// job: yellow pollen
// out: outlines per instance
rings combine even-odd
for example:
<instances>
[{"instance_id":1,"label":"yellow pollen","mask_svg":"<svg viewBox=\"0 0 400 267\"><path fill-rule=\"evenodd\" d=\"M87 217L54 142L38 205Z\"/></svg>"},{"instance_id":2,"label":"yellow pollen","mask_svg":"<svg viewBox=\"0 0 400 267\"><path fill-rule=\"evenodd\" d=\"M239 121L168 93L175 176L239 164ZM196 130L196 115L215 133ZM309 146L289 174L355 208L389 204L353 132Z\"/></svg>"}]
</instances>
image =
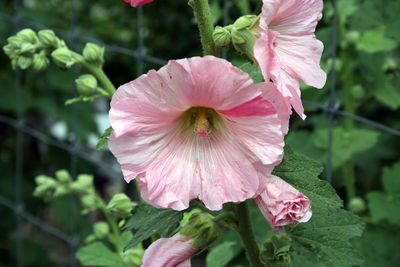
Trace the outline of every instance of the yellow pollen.
<instances>
[{"instance_id":1,"label":"yellow pollen","mask_svg":"<svg viewBox=\"0 0 400 267\"><path fill-rule=\"evenodd\" d=\"M198 136L203 138L207 138L211 127L210 128L210 123L208 118L207 115L206 109L198 109L197 113L195 115L194 129Z\"/></svg>"}]
</instances>

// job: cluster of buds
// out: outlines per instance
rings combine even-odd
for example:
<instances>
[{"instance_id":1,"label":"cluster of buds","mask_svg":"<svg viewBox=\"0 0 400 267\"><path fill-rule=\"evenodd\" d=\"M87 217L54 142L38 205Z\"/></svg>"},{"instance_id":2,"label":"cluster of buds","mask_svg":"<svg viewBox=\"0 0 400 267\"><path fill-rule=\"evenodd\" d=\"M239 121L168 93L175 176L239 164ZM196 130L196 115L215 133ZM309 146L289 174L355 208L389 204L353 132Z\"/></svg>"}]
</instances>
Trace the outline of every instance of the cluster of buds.
<instances>
[{"instance_id":1,"label":"cluster of buds","mask_svg":"<svg viewBox=\"0 0 400 267\"><path fill-rule=\"evenodd\" d=\"M37 33L31 29L23 29L15 35L8 38L8 44L3 47L4 52L8 55L11 60L12 67L15 69L19 68L24 70L30 68L30 67L37 71L41 71L47 67L49 63L48 54L54 50L62 47L66 47L65 42L61 40L50 30L42 30Z\"/></svg>"},{"instance_id":2,"label":"cluster of buds","mask_svg":"<svg viewBox=\"0 0 400 267\"><path fill-rule=\"evenodd\" d=\"M239 18L231 25L223 27L217 26L213 33L213 39L216 46L221 47L228 47L231 43L239 53L246 55L249 58L254 60L253 46L255 45L258 28L259 20L259 16L251 15L246 15Z\"/></svg>"},{"instance_id":3,"label":"cluster of buds","mask_svg":"<svg viewBox=\"0 0 400 267\"><path fill-rule=\"evenodd\" d=\"M294 249L292 245L291 240L286 236L280 236L274 235L267 241L264 244L260 254L260 259L262 263L266 266L277 267L289 267L293 259L293 255Z\"/></svg>"}]
</instances>

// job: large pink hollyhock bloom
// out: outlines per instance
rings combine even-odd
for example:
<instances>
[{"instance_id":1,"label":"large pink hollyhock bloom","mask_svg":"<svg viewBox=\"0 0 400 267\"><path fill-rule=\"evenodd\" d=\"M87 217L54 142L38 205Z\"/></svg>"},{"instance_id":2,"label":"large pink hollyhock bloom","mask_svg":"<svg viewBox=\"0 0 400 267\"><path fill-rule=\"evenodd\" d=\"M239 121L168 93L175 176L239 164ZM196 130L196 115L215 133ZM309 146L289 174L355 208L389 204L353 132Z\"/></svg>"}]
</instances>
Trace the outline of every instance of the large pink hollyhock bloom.
<instances>
[{"instance_id":1,"label":"large pink hollyhock bloom","mask_svg":"<svg viewBox=\"0 0 400 267\"><path fill-rule=\"evenodd\" d=\"M265 83L254 85L249 75L232 65L228 61L210 56L171 61L158 71L152 70L135 80L120 87L114 95L111 102L110 121L114 130L109 140L109 147L121 165L122 171L127 182L137 178L141 188L142 197L154 206L182 210L189 206L189 201L195 198L200 198L209 209L219 210L225 202L239 202L255 197L260 185L260 176L257 170L258 164L271 165L280 161L283 153L285 124L287 126L288 115L278 114L275 107L281 106L280 101L285 101L277 90ZM263 98L262 93L267 87L269 92Z\"/></svg>"},{"instance_id":2,"label":"large pink hollyhock bloom","mask_svg":"<svg viewBox=\"0 0 400 267\"><path fill-rule=\"evenodd\" d=\"M306 222L312 217L311 205L308 198L282 179L276 176L271 175L265 179L265 184L264 191L259 196L254 199L262 213L273 229L278 232L282 232L282 226L291 225L296 222Z\"/></svg>"},{"instance_id":3,"label":"large pink hollyhock bloom","mask_svg":"<svg viewBox=\"0 0 400 267\"><path fill-rule=\"evenodd\" d=\"M141 267L190 267L191 265L190 260L192 256L198 249L192 245L193 239L184 236L179 233L170 238L163 238L159 239L153 243L147 248L143 257L143 263Z\"/></svg>"},{"instance_id":4,"label":"large pink hollyhock bloom","mask_svg":"<svg viewBox=\"0 0 400 267\"><path fill-rule=\"evenodd\" d=\"M135 7L146 4L153 1L154 0L123 0L126 2L131 4L131 6Z\"/></svg>"},{"instance_id":5,"label":"large pink hollyhock bloom","mask_svg":"<svg viewBox=\"0 0 400 267\"><path fill-rule=\"evenodd\" d=\"M323 0L263 0L262 12L260 16L260 32L254 48L254 55L260 66L265 79L272 79L277 85L280 91L288 100L296 111L303 119L305 118L304 109L301 100L301 96L299 80L303 81L309 85L318 88L322 88L326 81L326 73L321 69L319 65L323 49L323 43L316 39L314 32L318 21L322 18Z\"/></svg>"}]
</instances>

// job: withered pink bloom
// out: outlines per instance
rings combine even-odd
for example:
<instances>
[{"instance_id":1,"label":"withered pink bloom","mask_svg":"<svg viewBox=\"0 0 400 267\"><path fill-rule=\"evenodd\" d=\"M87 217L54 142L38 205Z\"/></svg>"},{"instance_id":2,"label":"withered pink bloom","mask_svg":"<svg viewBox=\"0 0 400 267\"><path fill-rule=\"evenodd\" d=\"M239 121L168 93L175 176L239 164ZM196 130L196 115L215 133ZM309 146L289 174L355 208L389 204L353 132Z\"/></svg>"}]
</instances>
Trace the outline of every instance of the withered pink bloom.
<instances>
[{"instance_id":1,"label":"withered pink bloom","mask_svg":"<svg viewBox=\"0 0 400 267\"><path fill-rule=\"evenodd\" d=\"M184 236L179 233L170 238L163 238L159 239L153 243L147 248L143 257L143 263L141 267L190 267L191 265L190 260L192 256L198 249L192 245L193 239Z\"/></svg>"},{"instance_id":2,"label":"withered pink bloom","mask_svg":"<svg viewBox=\"0 0 400 267\"><path fill-rule=\"evenodd\" d=\"M153 1L154 0L123 0L126 2L131 4L131 6L135 7L146 4Z\"/></svg>"},{"instance_id":3,"label":"withered pink bloom","mask_svg":"<svg viewBox=\"0 0 400 267\"><path fill-rule=\"evenodd\" d=\"M306 222L312 217L311 205L308 198L282 179L276 176L271 175L265 179L265 187L262 193L254 199L263 215L274 230L280 232L283 226L290 225L296 222Z\"/></svg>"},{"instance_id":4,"label":"withered pink bloom","mask_svg":"<svg viewBox=\"0 0 400 267\"><path fill-rule=\"evenodd\" d=\"M142 197L154 206L182 210L188 207L190 199L200 198L209 209L219 210L225 202L239 202L255 197L260 185L260 176L256 168L257 164L273 165L281 160L284 144L283 139L287 126L288 115L277 113L275 107L281 106L280 93L272 86L265 83L254 85L249 75L232 65L228 61L210 56L171 61L158 71L152 70L135 80L120 87L114 95L111 102L110 121L114 130L109 140L109 147L121 165L122 171L127 182L137 178L141 188ZM262 95L265 88L268 92Z\"/></svg>"},{"instance_id":5,"label":"withered pink bloom","mask_svg":"<svg viewBox=\"0 0 400 267\"><path fill-rule=\"evenodd\" d=\"M260 16L260 28L259 35L254 48L254 55L260 66L266 80L271 79L277 86L280 91L288 100L295 110L303 119L305 118L304 109L302 104L299 80L303 81L309 85L318 88L322 88L326 81L326 74L319 66L323 48L323 43L316 39L314 32L318 22L322 16L323 0L263 0L263 5L262 12Z\"/></svg>"}]
</instances>

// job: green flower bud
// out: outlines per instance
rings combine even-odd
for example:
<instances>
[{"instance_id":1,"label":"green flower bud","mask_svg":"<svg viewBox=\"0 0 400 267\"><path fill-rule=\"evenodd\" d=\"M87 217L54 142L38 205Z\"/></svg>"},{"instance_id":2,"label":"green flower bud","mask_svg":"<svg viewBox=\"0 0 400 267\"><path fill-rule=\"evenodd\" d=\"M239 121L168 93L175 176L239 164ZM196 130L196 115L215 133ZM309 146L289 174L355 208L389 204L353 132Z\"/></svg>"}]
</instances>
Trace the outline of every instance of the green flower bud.
<instances>
[{"instance_id":1,"label":"green flower bud","mask_svg":"<svg viewBox=\"0 0 400 267\"><path fill-rule=\"evenodd\" d=\"M144 254L144 250L142 244L140 243L134 247L127 250L122 253L122 258L125 263L127 266L136 267L140 267L142 264L142 259Z\"/></svg>"},{"instance_id":2,"label":"green flower bud","mask_svg":"<svg viewBox=\"0 0 400 267\"><path fill-rule=\"evenodd\" d=\"M291 241L288 237L284 236L272 236L268 241L264 243L263 247L260 253L260 259L262 263L266 266L277 267L286 267L290 266L291 261L292 262L293 258L292 254L294 250L292 246Z\"/></svg>"},{"instance_id":3,"label":"green flower bud","mask_svg":"<svg viewBox=\"0 0 400 267\"><path fill-rule=\"evenodd\" d=\"M355 99L360 100L367 95L366 94L366 93L362 85L359 84L354 86L351 89L351 93L354 98Z\"/></svg>"},{"instance_id":4,"label":"green flower bud","mask_svg":"<svg viewBox=\"0 0 400 267\"><path fill-rule=\"evenodd\" d=\"M32 58L24 56L19 56L17 60L17 66L23 70L27 69L31 66L33 61Z\"/></svg>"},{"instance_id":5,"label":"green flower bud","mask_svg":"<svg viewBox=\"0 0 400 267\"><path fill-rule=\"evenodd\" d=\"M109 227L109 225L105 222L98 222L94 224L94 234L98 239L102 239L108 235L110 230Z\"/></svg>"},{"instance_id":6,"label":"green flower bud","mask_svg":"<svg viewBox=\"0 0 400 267\"><path fill-rule=\"evenodd\" d=\"M44 200L48 200L52 198L54 192L57 185L57 182L52 178L44 175L40 175L35 178L35 183L36 181L37 186L32 194L36 197L40 197L46 199Z\"/></svg>"},{"instance_id":7,"label":"green flower bud","mask_svg":"<svg viewBox=\"0 0 400 267\"><path fill-rule=\"evenodd\" d=\"M85 214L98 208L98 203L96 197L92 194L87 194L89 195L84 195L81 199L82 207L83 205L84 209L82 212L84 214Z\"/></svg>"},{"instance_id":8,"label":"green flower bud","mask_svg":"<svg viewBox=\"0 0 400 267\"><path fill-rule=\"evenodd\" d=\"M36 49L36 46L30 43L22 43L19 49L19 52L22 54L34 53Z\"/></svg>"},{"instance_id":9,"label":"green flower bud","mask_svg":"<svg viewBox=\"0 0 400 267\"><path fill-rule=\"evenodd\" d=\"M51 55L55 63L59 66L65 68L69 68L73 66L76 62L76 61L73 57L73 55L71 51L67 48L66 47L62 47L55 50L51 53Z\"/></svg>"},{"instance_id":10,"label":"green flower bud","mask_svg":"<svg viewBox=\"0 0 400 267\"><path fill-rule=\"evenodd\" d=\"M20 31L16 34L21 40L21 42L25 42L33 44L36 44L39 40L37 34L31 29L27 28Z\"/></svg>"},{"instance_id":11,"label":"green flower bud","mask_svg":"<svg viewBox=\"0 0 400 267\"><path fill-rule=\"evenodd\" d=\"M128 196L122 193L121 193L114 195L107 205L107 209L115 216L118 218L124 218L128 217L131 213L133 206L131 201Z\"/></svg>"},{"instance_id":12,"label":"green flower bud","mask_svg":"<svg viewBox=\"0 0 400 267\"><path fill-rule=\"evenodd\" d=\"M34 70L39 71L43 70L48 66L50 61L49 60L47 57L45 52L43 51L42 50L39 54L35 54L33 58L33 62L32 66Z\"/></svg>"},{"instance_id":13,"label":"green flower bud","mask_svg":"<svg viewBox=\"0 0 400 267\"><path fill-rule=\"evenodd\" d=\"M64 196L71 193L71 190L66 186L62 184L58 184L54 192L54 193L53 197L55 198Z\"/></svg>"},{"instance_id":14,"label":"green flower bud","mask_svg":"<svg viewBox=\"0 0 400 267\"><path fill-rule=\"evenodd\" d=\"M360 39L360 32L356 31L348 31L346 34L346 39L349 43L356 44Z\"/></svg>"},{"instance_id":15,"label":"green flower bud","mask_svg":"<svg viewBox=\"0 0 400 267\"><path fill-rule=\"evenodd\" d=\"M90 234L92 235L89 235L85 238L84 243L87 244L91 243L97 240L96 236L94 234Z\"/></svg>"},{"instance_id":16,"label":"green flower bud","mask_svg":"<svg viewBox=\"0 0 400 267\"><path fill-rule=\"evenodd\" d=\"M68 184L73 181L72 180L72 179L68 171L66 170L58 170L56 173L56 177L59 182L64 184Z\"/></svg>"},{"instance_id":17,"label":"green flower bud","mask_svg":"<svg viewBox=\"0 0 400 267\"><path fill-rule=\"evenodd\" d=\"M38 36L40 41L43 45L43 46L52 47L58 48L60 45L60 39L55 35L54 31L50 30L46 29L48 30L42 30L38 32Z\"/></svg>"},{"instance_id":18,"label":"green flower bud","mask_svg":"<svg viewBox=\"0 0 400 267\"><path fill-rule=\"evenodd\" d=\"M22 41L20 37L15 35L10 37L7 40L8 43L14 47L19 47L21 45Z\"/></svg>"},{"instance_id":19,"label":"green flower bud","mask_svg":"<svg viewBox=\"0 0 400 267\"><path fill-rule=\"evenodd\" d=\"M214 221L207 214L199 213L194 213L191 217L185 227L183 227L179 233L190 238L194 238L193 245L201 249L205 249L213 243L218 237L218 229Z\"/></svg>"},{"instance_id":20,"label":"green flower bud","mask_svg":"<svg viewBox=\"0 0 400 267\"><path fill-rule=\"evenodd\" d=\"M4 46L3 49L3 50L7 56L11 57L11 56L13 53L15 49L14 49L13 45L9 44L8 44Z\"/></svg>"},{"instance_id":21,"label":"green flower bud","mask_svg":"<svg viewBox=\"0 0 400 267\"><path fill-rule=\"evenodd\" d=\"M365 211L366 207L365 201L361 198L360 197L356 197L351 199L348 205L349 210L355 213L363 213L361 212Z\"/></svg>"},{"instance_id":22,"label":"green flower bud","mask_svg":"<svg viewBox=\"0 0 400 267\"><path fill-rule=\"evenodd\" d=\"M225 27L223 27L217 26L214 31L213 34L213 39L216 46L221 47L225 47L229 45L231 41L231 35L230 30L231 26Z\"/></svg>"},{"instance_id":23,"label":"green flower bud","mask_svg":"<svg viewBox=\"0 0 400 267\"><path fill-rule=\"evenodd\" d=\"M96 92L97 84L97 80L94 76L89 74L85 74L78 77L75 81L77 88L78 91L81 96L94 96L92 95Z\"/></svg>"},{"instance_id":24,"label":"green flower bud","mask_svg":"<svg viewBox=\"0 0 400 267\"><path fill-rule=\"evenodd\" d=\"M80 174L77 178L77 180L71 184L71 188L74 192L81 193L85 193L92 192L94 191L93 182L93 177L92 175L84 174Z\"/></svg>"},{"instance_id":25,"label":"green flower bud","mask_svg":"<svg viewBox=\"0 0 400 267\"><path fill-rule=\"evenodd\" d=\"M255 61L253 49L256 41L256 34L257 36L259 17L257 16L251 15L241 16L238 20L234 21L236 22L232 25L231 34L231 41L234 47L238 52L243 54L252 60Z\"/></svg>"},{"instance_id":26,"label":"green flower bud","mask_svg":"<svg viewBox=\"0 0 400 267\"><path fill-rule=\"evenodd\" d=\"M104 62L104 47L101 47L93 43L87 43L84 48L83 51L83 56L86 61L99 65L99 66L103 64Z\"/></svg>"}]
</instances>

